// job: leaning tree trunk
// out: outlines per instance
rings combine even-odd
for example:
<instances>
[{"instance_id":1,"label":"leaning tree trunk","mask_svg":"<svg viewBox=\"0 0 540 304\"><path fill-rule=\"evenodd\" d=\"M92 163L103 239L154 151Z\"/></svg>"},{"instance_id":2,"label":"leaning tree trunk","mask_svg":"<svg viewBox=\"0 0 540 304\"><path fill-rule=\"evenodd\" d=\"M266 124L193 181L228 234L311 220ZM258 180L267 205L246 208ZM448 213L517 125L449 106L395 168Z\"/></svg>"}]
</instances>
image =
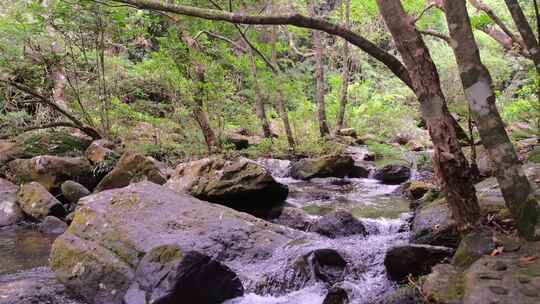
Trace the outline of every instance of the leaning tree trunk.
<instances>
[{"instance_id":1,"label":"leaning tree trunk","mask_svg":"<svg viewBox=\"0 0 540 304\"><path fill-rule=\"evenodd\" d=\"M275 105L280 116L282 120L287 138L288 143L290 148L294 150L296 145L290 124L287 110L285 104L283 92L281 84L282 82L281 71L277 61L277 51L276 47L277 39L277 26L272 27L271 36L272 58L271 57L273 68L273 74L277 83L276 101Z\"/></svg>"},{"instance_id":2,"label":"leaning tree trunk","mask_svg":"<svg viewBox=\"0 0 540 304\"><path fill-rule=\"evenodd\" d=\"M325 98L324 71L324 65L323 50L321 38L321 32L314 30L316 31L312 31L313 43L315 48L316 70L315 76L316 84L316 93L317 111L319 127L321 137L329 136L329 129L327 124L326 115Z\"/></svg>"},{"instance_id":3,"label":"leaning tree trunk","mask_svg":"<svg viewBox=\"0 0 540 304\"><path fill-rule=\"evenodd\" d=\"M348 96L348 88L350 79L350 64L349 43L345 40L343 45L342 72L342 81L340 90L339 101L339 108L336 121L336 130L339 130L343 128L346 108ZM345 25L348 29L349 26L350 8L350 0L345 0Z\"/></svg>"},{"instance_id":4,"label":"leaning tree trunk","mask_svg":"<svg viewBox=\"0 0 540 304\"><path fill-rule=\"evenodd\" d=\"M529 240L534 239L538 213L537 202L531 194L532 190L513 146L505 130L503 122L496 107L496 100L492 85L492 80L489 72L481 61L479 51L472 31L465 0L444 0L444 6L449 30L453 43L451 45L454 51L466 97L468 101L484 146L492 162L496 168L496 176L506 203L511 212L518 230L522 236Z\"/></svg>"},{"instance_id":5,"label":"leaning tree trunk","mask_svg":"<svg viewBox=\"0 0 540 304\"><path fill-rule=\"evenodd\" d=\"M196 81L194 85L195 89L194 98L193 113L196 120L199 125L205 140L209 154L212 154L220 150L219 144L214 132L210 125L208 117L204 109L204 99L205 73L205 69L201 64L197 64L195 68L196 68Z\"/></svg>"},{"instance_id":6,"label":"leaning tree trunk","mask_svg":"<svg viewBox=\"0 0 540 304\"><path fill-rule=\"evenodd\" d=\"M248 44L246 48L247 50L251 68L251 73L253 78L254 102L254 106L257 118L259 119L263 133L264 138L271 138L272 134L270 128L266 113L263 99L261 93L260 87L257 75L257 69L255 60L252 49Z\"/></svg>"},{"instance_id":7,"label":"leaning tree trunk","mask_svg":"<svg viewBox=\"0 0 540 304\"><path fill-rule=\"evenodd\" d=\"M420 34L411 22L412 18L406 14L399 0L376 0L383 18L394 39L397 47L409 72L415 93L421 104L421 113L426 122L434 147L433 164L454 219L461 231L465 231L477 225L480 213L469 165L462 151L456 135L451 116L447 108L445 98L441 89L438 73L427 48Z\"/></svg>"}]
</instances>

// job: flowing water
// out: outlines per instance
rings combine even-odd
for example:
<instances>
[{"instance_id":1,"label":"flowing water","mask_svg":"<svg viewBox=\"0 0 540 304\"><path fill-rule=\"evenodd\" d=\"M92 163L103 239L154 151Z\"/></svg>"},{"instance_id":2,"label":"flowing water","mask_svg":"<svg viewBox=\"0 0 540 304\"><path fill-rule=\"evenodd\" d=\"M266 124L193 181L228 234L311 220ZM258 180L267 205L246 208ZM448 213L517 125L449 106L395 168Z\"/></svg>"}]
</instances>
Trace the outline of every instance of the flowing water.
<instances>
[{"instance_id":1,"label":"flowing water","mask_svg":"<svg viewBox=\"0 0 540 304\"><path fill-rule=\"evenodd\" d=\"M306 251L324 248L335 249L348 261L347 275L341 287L349 291L353 304L379 303L384 295L396 286L386 278L383 262L385 253L390 247L408 242L409 235L407 222L410 216L407 201L395 194L398 186L383 185L372 179L339 179L335 178L315 179L308 182L296 180L286 176L290 162L281 160L268 160L261 161L273 174L277 180L289 186L290 192L287 202L289 206L300 208L315 218L336 209L345 209L363 221L369 232L368 237L354 236L331 239L314 234L310 236L309 242L299 244L297 251L276 252L271 259L263 264L242 266L241 273L256 274L250 277L260 278L270 274L279 279L274 286L287 283L287 273L290 262ZM44 235L30 226L21 226L0 229L0 251L2 255L0 262L0 277L8 278L17 272L47 265L53 237ZM257 286L251 281L244 281L246 292L244 297L227 301L226 304L321 304L327 292L327 286L313 281L299 290L292 288L279 290ZM353 151L355 158L362 158L363 149Z\"/></svg>"},{"instance_id":2,"label":"flowing water","mask_svg":"<svg viewBox=\"0 0 540 304\"><path fill-rule=\"evenodd\" d=\"M334 178L314 179L308 182L285 177L283 168L287 166L287 161L265 160L262 164L276 175L276 179L289 186L290 194L287 200L287 205L302 209L315 218L336 209L345 209L363 221L370 233L367 237L353 236L334 239L318 236L304 247L316 249L325 248L334 249L341 253L349 264L349 270L344 283L340 284L342 288L346 289L352 298L351 304L380 303L385 294L393 290L395 285L387 279L383 262L386 251L391 247L408 242L409 234L407 223L410 217L407 201L396 194L397 185L383 185L372 179L338 179ZM302 289L285 292L276 292L272 290L266 290L267 296L247 285L248 294L241 298L230 300L226 304L322 304L328 287L316 282ZM286 253L276 253L268 264L245 266L245 271L267 273L287 272L286 268L295 256L294 250Z\"/></svg>"}]
</instances>

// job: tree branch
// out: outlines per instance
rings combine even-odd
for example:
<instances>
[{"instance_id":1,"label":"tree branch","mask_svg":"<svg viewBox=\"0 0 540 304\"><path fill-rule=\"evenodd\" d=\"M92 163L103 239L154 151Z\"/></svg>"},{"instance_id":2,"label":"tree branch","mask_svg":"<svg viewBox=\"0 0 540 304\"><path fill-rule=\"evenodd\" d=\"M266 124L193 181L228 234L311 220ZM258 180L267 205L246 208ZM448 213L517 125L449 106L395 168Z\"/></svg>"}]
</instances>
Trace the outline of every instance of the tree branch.
<instances>
[{"instance_id":1,"label":"tree branch","mask_svg":"<svg viewBox=\"0 0 540 304\"><path fill-rule=\"evenodd\" d=\"M114 1L132 5L140 9L146 9L162 11L188 16L217 21L223 21L231 23L242 24L277 25L285 24L323 31L343 38L378 60L385 65L399 78L408 86L412 88L412 83L407 70L403 64L394 56L383 50L368 40L343 26L329 22L320 18L309 17L296 13L259 16L249 15L195 7L183 5L178 5L166 3L156 0L114 0Z\"/></svg>"},{"instance_id":2,"label":"tree branch","mask_svg":"<svg viewBox=\"0 0 540 304\"><path fill-rule=\"evenodd\" d=\"M416 24L424 15L426 13L431 9L437 6L435 3L432 3L425 7L424 10L414 19L413 24Z\"/></svg>"},{"instance_id":3,"label":"tree branch","mask_svg":"<svg viewBox=\"0 0 540 304\"><path fill-rule=\"evenodd\" d=\"M438 38L445 41L445 42L450 43L450 37L448 36L433 30L429 29L424 29L426 30L419 30L419 31L421 34L430 36Z\"/></svg>"},{"instance_id":4,"label":"tree branch","mask_svg":"<svg viewBox=\"0 0 540 304\"><path fill-rule=\"evenodd\" d=\"M227 42L236 48L244 53L248 51L242 46L231 39L228 38L224 36L219 35L205 30L202 31L201 31L192 38L195 40L197 40L202 34L206 34L207 36Z\"/></svg>"}]
</instances>

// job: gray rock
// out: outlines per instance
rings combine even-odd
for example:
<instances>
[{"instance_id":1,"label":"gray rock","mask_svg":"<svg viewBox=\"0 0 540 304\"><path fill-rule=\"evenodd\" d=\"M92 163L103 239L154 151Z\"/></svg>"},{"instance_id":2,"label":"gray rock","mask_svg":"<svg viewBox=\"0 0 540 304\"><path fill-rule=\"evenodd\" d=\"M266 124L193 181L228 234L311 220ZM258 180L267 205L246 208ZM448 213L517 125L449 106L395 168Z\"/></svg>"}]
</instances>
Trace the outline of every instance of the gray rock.
<instances>
[{"instance_id":1,"label":"gray rock","mask_svg":"<svg viewBox=\"0 0 540 304\"><path fill-rule=\"evenodd\" d=\"M420 294L416 288L409 286L403 286L398 288L394 291L384 296L383 300L380 304L415 304L422 303L423 301Z\"/></svg>"},{"instance_id":2,"label":"gray rock","mask_svg":"<svg viewBox=\"0 0 540 304\"><path fill-rule=\"evenodd\" d=\"M335 287L330 288L327 293L324 299L322 304L348 304L349 302L349 298L348 294L346 290L338 286L333 286Z\"/></svg>"},{"instance_id":3,"label":"gray rock","mask_svg":"<svg viewBox=\"0 0 540 304\"><path fill-rule=\"evenodd\" d=\"M314 222L309 229L309 231L318 233L331 238L335 238L359 234L362 235L367 235L366 229L362 222L354 217L351 213L343 210L337 210L321 217Z\"/></svg>"},{"instance_id":4,"label":"gray rock","mask_svg":"<svg viewBox=\"0 0 540 304\"><path fill-rule=\"evenodd\" d=\"M440 199L433 202L428 202L416 209L411 228L411 241L415 243L451 247L455 247L459 244L460 238L456 225L451 216L450 210L444 199Z\"/></svg>"},{"instance_id":5,"label":"gray rock","mask_svg":"<svg viewBox=\"0 0 540 304\"><path fill-rule=\"evenodd\" d=\"M303 231L309 230L308 229L312 223L311 219L306 212L301 209L293 207L284 207L277 210L278 215L271 221L274 223L295 229Z\"/></svg>"},{"instance_id":6,"label":"gray rock","mask_svg":"<svg viewBox=\"0 0 540 304\"><path fill-rule=\"evenodd\" d=\"M241 211L267 210L283 202L288 194L288 187L277 182L266 168L252 161L245 159L227 160L220 158L206 158L201 160L180 164L175 170L173 175L166 185L171 189L178 192L186 192L200 199L228 206Z\"/></svg>"},{"instance_id":7,"label":"gray rock","mask_svg":"<svg viewBox=\"0 0 540 304\"><path fill-rule=\"evenodd\" d=\"M350 173L354 165L354 161L350 155L330 155L317 158L308 158L300 160L294 163L291 168L291 177L298 179L307 180L312 178L339 177L345 177Z\"/></svg>"},{"instance_id":8,"label":"gray rock","mask_svg":"<svg viewBox=\"0 0 540 304\"><path fill-rule=\"evenodd\" d=\"M94 190L94 192L98 192L110 189L121 188L133 183L147 180L160 185L164 184L167 180L166 168L156 160L150 157L147 157L140 154L129 152L125 152L118 161L114 169L107 174L99 183Z\"/></svg>"},{"instance_id":9,"label":"gray rock","mask_svg":"<svg viewBox=\"0 0 540 304\"><path fill-rule=\"evenodd\" d=\"M0 304L34 304L38 303L43 304L84 304L85 302L71 297L63 284L59 283L52 272L48 268L42 267L11 274L0 276Z\"/></svg>"},{"instance_id":10,"label":"gray rock","mask_svg":"<svg viewBox=\"0 0 540 304\"><path fill-rule=\"evenodd\" d=\"M62 194L65 199L70 203L74 205L75 204L83 197L87 196L91 193L87 188L80 184L74 181L69 180L62 183L61 188Z\"/></svg>"},{"instance_id":11,"label":"gray rock","mask_svg":"<svg viewBox=\"0 0 540 304\"><path fill-rule=\"evenodd\" d=\"M18 187L10 182L4 179L0 178L0 227L11 225L16 223L23 218L23 213L19 206L16 202L16 194L18 190Z\"/></svg>"},{"instance_id":12,"label":"gray rock","mask_svg":"<svg viewBox=\"0 0 540 304\"><path fill-rule=\"evenodd\" d=\"M56 239L52 249L50 264L60 281L65 284L69 290L95 304L120 304L136 276L137 268L144 256L158 247L173 244L179 248L180 252L199 251L223 263L232 270L243 276L242 280L254 284L266 275L260 272L238 273L238 269L250 264L267 262L276 251L297 250L303 248L297 240L310 236L301 232L272 224L243 213L222 206L201 201L186 194L177 193L163 186L148 182L142 182L120 189L105 191L81 199L71 226L65 233Z\"/></svg>"},{"instance_id":13,"label":"gray rock","mask_svg":"<svg viewBox=\"0 0 540 304\"><path fill-rule=\"evenodd\" d=\"M384 262L389 278L395 281L400 281L406 278L410 274L414 276L422 275L430 273L432 267L443 260L452 256L454 252L454 250L450 248L440 246L418 245L410 244L412 245L405 245L392 248L386 254Z\"/></svg>"},{"instance_id":14,"label":"gray rock","mask_svg":"<svg viewBox=\"0 0 540 304\"><path fill-rule=\"evenodd\" d=\"M203 254L193 251L182 253L179 247L172 245L158 247L146 254L137 268L134 281L131 285L124 298L125 303L136 304L147 304L149 299L154 304L173 304L182 302L189 303L208 304L221 303L228 299L243 296L243 286L238 276L227 267L215 260Z\"/></svg>"},{"instance_id":15,"label":"gray rock","mask_svg":"<svg viewBox=\"0 0 540 304\"><path fill-rule=\"evenodd\" d=\"M63 217L68 214L67 212L62 204L51 194L40 183L34 182L22 185L17 194L17 201L23 212L32 217L39 220L43 219L49 215L53 215Z\"/></svg>"},{"instance_id":16,"label":"gray rock","mask_svg":"<svg viewBox=\"0 0 540 304\"><path fill-rule=\"evenodd\" d=\"M44 218L44 220L40 223L39 228L39 229L42 233L49 234L60 234L64 233L67 228L67 224L63 221L53 216L48 216Z\"/></svg>"},{"instance_id":17,"label":"gray rock","mask_svg":"<svg viewBox=\"0 0 540 304\"><path fill-rule=\"evenodd\" d=\"M374 178L381 181L382 183L389 184L399 184L405 182L410 178L411 172L410 168L402 165L391 164L385 166L382 168L376 170L374 174Z\"/></svg>"},{"instance_id":18,"label":"gray rock","mask_svg":"<svg viewBox=\"0 0 540 304\"><path fill-rule=\"evenodd\" d=\"M492 233L489 231L475 231L466 235L461 241L457 249L452 262L455 266L464 268L469 266L484 255L489 255L497 246L494 240Z\"/></svg>"},{"instance_id":19,"label":"gray rock","mask_svg":"<svg viewBox=\"0 0 540 304\"><path fill-rule=\"evenodd\" d=\"M460 304L463 293L465 283L463 274L455 267L450 264L440 264L433 267L431 273L425 277L424 284L421 286L425 296L428 297L437 303L444 304Z\"/></svg>"}]
</instances>

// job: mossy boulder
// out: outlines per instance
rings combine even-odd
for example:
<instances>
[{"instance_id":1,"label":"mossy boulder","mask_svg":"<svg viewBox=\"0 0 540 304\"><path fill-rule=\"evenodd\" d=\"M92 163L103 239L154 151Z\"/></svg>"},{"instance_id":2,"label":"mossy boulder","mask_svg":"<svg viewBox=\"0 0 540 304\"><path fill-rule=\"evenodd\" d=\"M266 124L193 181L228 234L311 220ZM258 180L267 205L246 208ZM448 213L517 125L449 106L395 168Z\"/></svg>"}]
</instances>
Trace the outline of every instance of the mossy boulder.
<instances>
[{"instance_id":1,"label":"mossy boulder","mask_svg":"<svg viewBox=\"0 0 540 304\"><path fill-rule=\"evenodd\" d=\"M440 264L433 267L431 273L424 278L424 282L422 285L422 289L424 296L435 303L446 304L461 304L461 300L463 296L465 288L465 278L462 272L452 265L450 264Z\"/></svg>"},{"instance_id":2,"label":"mossy boulder","mask_svg":"<svg viewBox=\"0 0 540 304\"><path fill-rule=\"evenodd\" d=\"M80 157L62 157L50 155L42 155L27 159L17 159L8 163L9 169L15 180L19 183L38 182L48 190L53 191L59 190L62 183L67 180L72 180L91 188L95 185L95 180L92 171L92 167L86 158Z\"/></svg>"},{"instance_id":3,"label":"mossy boulder","mask_svg":"<svg viewBox=\"0 0 540 304\"><path fill-rule=\"evenodd\" d=\"M338 177L342 178L348 175L351 171L353 169L354 161L352 157L348 155L330 155L316 158L308 158L300 160L294 163L291 168L291 176L296 179L307 180L313 178Z\"/></svg>"},{"instance_id":4,"label":"mossy boulder","mask_svg":"<svg viewBox=\"0 0 540 304\"><path fill-rule=\"evenodd\" d=\"M444 198L441 198L434 201L425 203L416 209L411 226L411 241L416 243L452 247L457 247L460 240L460 237L455 222L451 217L451 212Z\"/></svg>"},{"instance_id":5,"label":"mossy boulder","mask_svg":"<svg viewBox=\"0 0 540 304\"><path fill-rule=\"evenodd\" d=\"M146 180L161 185L167 181L166 167L153 158L144 156L144 155L132 152L125 152L118 161L114 169L107 174L99 183L93 191L98 192L105 190L125 187L130 184Z\"/></svg>"},{"instance_id":6,"label":"mossy boulder","mask_svg":"<svg viewBox=\"0 0 540 304\"><path fill-rule=\"evenodd\" d=\"M63 182L61 186L61 191L63 196L69 203L74 205L83 197L90 195L91 192L85 187L82 185L74 181L69 180L64 182Z\"/></svg>"},{"instance_id":7,"label":"mossy boulder","mask_svg":"<svg viewBox=\"0 0 540 304\"><path fill-rule=\"evenodd\" d=\"M90 144L90 140L84 137L76 136L66 131L55 131L50 130L46 131L36 131L24 133L20 135L11 141L0 141L0 165L15 159L26 158L32 158L36 156L43 155L68 156L80 156Z\"/></svg>"},{"instance_id":8,"label":"mossy boulder","mask_svg":"<svg viewBox=\"0 0 540 304\"><path fill-rule=\"evenodd\" d=\"M367 235L367 231L363 223L346 210L337 210L323 216L316 220L310 225L309 230L330 238L336 238L353 235Z\"/></svg>"},{"instance_id":9,"label":"mossy boulder","mask_svg":"<svg viewBox=\"0 0 540 304\"><path fill-rule=\"evenodd\" d=\"M0 227L6 226L14 224L22 219L23 215L22 211L16 201L16 194L18 190L17 186L7 180L0 178Z\"/></svg>"},{"instance_id":10,"label":"mossy boulder","mask_svg":"<svg viewBox=\"0 0 540 304\"><path fill-rule=\"evenodd\" d=\"M412 181L405 189L405 194L410 198L414 200L420 199L421 198L430 190L435 188L435 186L429 183L422 181Z\"/></svg>"},{"instance_id":11,"label":"mossy boulder","mask_svg":"<svg viewBox=\"0 0 540 304\"><path fill-rule=\"evenodd\" d=\"M245 159L227 160L215 157L181 164L175 169L174 173L166 185L177 192L186 192L200 199L211 202L226 205L235 209L245 211L251 211L271 208L283 202L288 194L288 187L277 182L266 168L252 161Z\"/></svg>"},{"instance_id":12,"label":"mossy boulder","mask_svg":"<svg viewBox=\"0 0 540 304\"><path fill-rule=\"evenodd\" d=\"M63 283L74 293L85 298L89 303L108 304L121 304L131 284L137 281L137 269L146 255L160 247L173 245L179 250L160 255L160 263L170 261L190 251L198 251L222 263L241 276L243 281L254 284L263 277L269 277L263 272L237 272L248 264L260 263L262 269L275 267L275 262L271 258L276 251L301 250L302 245L291 246L292 241L310 236L301 232L271 224L244 213L234 211L226 207L201 201L186 194L182 194L150 182L140 182L124 188L105 191L88 196L81 200L72 223L66 232L58 238L53 245L50 262L59 280ZM150 275L148 285L157 286L160 282L150 280L155 277Z\"/></svg>"},{"instance_id":13,"label":"mossy boulder","mask_svg":"<svg viewBox=\"0 0 540 304\"><path fill-rule=\"evenodd\" d=\"M387 304L415 304L422 303L422 299L420 293L416 287L411 285L404 285L384 296L382 303Z\"/></svg>"},{"instance_id":14,"label":"mossy boulder","mask_svg":"<svg viewBox=\"0 0 540 304\"><path fill-rule=\"evenodd\" d=\"M56 199L49 191L39 183L35 182L30 183L21 186L17 194L17 201L23 212L32 217L39 220L44 218L49 215L55 215L61 217L65 216L67 213L61 202Z\"/></svg>"},{"instance_id":15,"label":"mossy boulder","mask_svg":"<svg viewBox=\"0 0 540 304\"><path fill-rule=\"evenodd\" d=\"M466 235L461 241L459 245L453 258L452 264L456 266L461 268L465 268L469 266L484 255L489 255L496 248L496 244L493 237L492 233L489 231L482 230L480 231L474 231Z\"/></svg>"}]
</instances>

